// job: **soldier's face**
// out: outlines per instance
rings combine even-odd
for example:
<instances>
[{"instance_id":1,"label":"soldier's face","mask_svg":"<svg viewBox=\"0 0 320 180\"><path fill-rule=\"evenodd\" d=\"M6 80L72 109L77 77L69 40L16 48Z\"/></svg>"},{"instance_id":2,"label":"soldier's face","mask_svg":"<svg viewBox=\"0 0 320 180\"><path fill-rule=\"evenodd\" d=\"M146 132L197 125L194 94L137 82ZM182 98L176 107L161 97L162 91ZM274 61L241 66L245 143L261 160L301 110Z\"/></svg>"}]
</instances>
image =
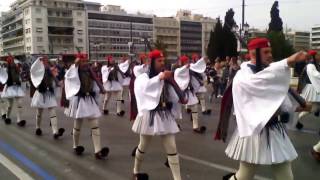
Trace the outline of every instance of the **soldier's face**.
<instances>
[{"instance_id":1,"label":"soldier's face","mask_svg":"<svg viewBox=\"0 0 320 180\"><path fill-rule=\"evenodd\" d=\"M158 72L162 72L165 68L165 61L164 57L159 57L161 58L157 58L155 61L155 68L157 71Z\"/></svg>"},{"instance_id":2,"label":"soldier's face","mask_svg":"<svg viewBox=\"0 0 320 180\"><path fill-rule=\"evenodd\" d=\"M273 50L269 47L267 48L262 48L261 51L261 60L264 65L268 65L273 62L272 51Z\"/></svg>"}]
</instances>

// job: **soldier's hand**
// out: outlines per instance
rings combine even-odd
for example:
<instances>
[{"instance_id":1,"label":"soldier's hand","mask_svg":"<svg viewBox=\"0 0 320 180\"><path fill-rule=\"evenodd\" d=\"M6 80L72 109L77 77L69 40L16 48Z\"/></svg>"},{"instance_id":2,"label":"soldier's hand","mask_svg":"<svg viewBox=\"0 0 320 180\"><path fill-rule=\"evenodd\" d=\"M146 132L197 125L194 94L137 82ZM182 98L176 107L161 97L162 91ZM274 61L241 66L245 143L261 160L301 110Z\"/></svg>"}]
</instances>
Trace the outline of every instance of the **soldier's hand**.
<instances>
[{"instance_id":1,"label":"soldier's hand","mask_svg":"<svg viewBox=\"0 0 320 180\"><path fill-rule=\"evenodd\" d=\"M160 74L160 78L161 80L165 80L171 78L173 73L171 72L173 71L165 71Z\"/></svg>"}]
</instances>

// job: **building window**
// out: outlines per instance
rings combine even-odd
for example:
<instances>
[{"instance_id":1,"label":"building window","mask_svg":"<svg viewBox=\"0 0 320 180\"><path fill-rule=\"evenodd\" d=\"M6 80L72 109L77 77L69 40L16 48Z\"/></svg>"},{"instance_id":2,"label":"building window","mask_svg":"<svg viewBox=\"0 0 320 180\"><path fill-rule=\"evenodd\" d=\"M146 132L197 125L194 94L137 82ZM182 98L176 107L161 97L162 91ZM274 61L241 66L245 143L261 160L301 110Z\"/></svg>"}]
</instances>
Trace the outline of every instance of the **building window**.
<instances>
[{"instance_id":1,"label":"building window","mask_svg":"<svg viewBox=\"0 0 320 180\"><path fill-rule=\"evenodd\" d=\"M37 29L36 27L36 32L43 32L43 28L38 27Z\"/></svg>"},{"instance_id":2,"label":"building window","mask_svg":"<svg viewBox=\"0 0 320 180\"><path fill-rule=\"evenodd\" d=\"M36 13L41 13L41 8L36 8Z\"/></svg>"},{"instance_id":3,"label":"building window","mask_svg":"<svg viewBox=\"0 0 320 180\"><path fill-rule=\"evenodd\" d=\"M27 46L26 49L26 51L31 51L31 47L29 46Z\"/></svg>"},{"instance_id":4,"label":"building window","mask_svg":"<svg viewBox=\"0 0 320 180\"><path fill-rule=\"evenodd\" d=\"M80 26L82 26L82 21L77 21L77 25Z\"/></svg>"},{"instance_id":5,"label":"building window","mask_svg":"<svg viewBox=\"0 0 320 180\"><path fill-rule=\"evenodd\" d=\"M26 19L25 22L26 25L30 24L30 19Z\"/></svg>"},{"instance_id":6,"label":"building window","mask_svg":"<svg viewBox=\"0 0 320 180\"><path fill-rule=\"evenodd\" d=\"M26 35L27 34L31 33L31 28L29 28L25 30Z\"/></svg>"},{"instance_id":7,"label":"building window","mask_svg":"<svg viewBox=\"0 0 320 180\"><path fill-rule=\"evenodd\" d=\"M43 42L43 37L37 37L37 42Z\"/></svg>"},{"instance_id":8,"label":"building window","mask_svg":"<svg viewBox=\"0 0 320 180\"><path fill-rule=\"evenodd\" d=\"M29 13L29 9L27 7L24 11L25 15L28 15Z\"/></svg>"},{"instance_id":9,"label":"building window","mask_svg":"<svg viewBox=\"0 0 320 180\"><path fill-rule=\"evenodd\" d=\"M78 34L81 35L83 34L83 30L78 30Z\"/></svg>"},{"instance_id":10,"label":"building window","mask_svg":"<svg viewBox=\"0 0 320 180\"><path fill-rule=\"evenodd\" d=\"M29 36L27 39L26 37L26 42L29 43L31 42L31 38Z\"/></svg>"},{"instance_id":11,"label":"building window","mask_svg":"<svg viewBox=\"0 0 320 180\"><path fill-rule=\"evenodd\" d=\"M36 22L38 23L42 23L42 19L40 18L36 18Z\"/></svg>"},{"instance_id":12,"label":"building window","mask_svg":"<svg viewBox=\"0 0 320 180\"><path fill-rule=\"evenodd\" d=\"M82 12L77 12L77 16L82 16Z\"/></svg>"},{"instance_id":13,"label":"building window","mask_svg":"<svg viewBox=\"0 0 320 180\"><path fill-rule=\"evenodd\" d=\"M78 43L83 43L83 39L79 38L78 41Z\"/></svg>"}]
</instances>

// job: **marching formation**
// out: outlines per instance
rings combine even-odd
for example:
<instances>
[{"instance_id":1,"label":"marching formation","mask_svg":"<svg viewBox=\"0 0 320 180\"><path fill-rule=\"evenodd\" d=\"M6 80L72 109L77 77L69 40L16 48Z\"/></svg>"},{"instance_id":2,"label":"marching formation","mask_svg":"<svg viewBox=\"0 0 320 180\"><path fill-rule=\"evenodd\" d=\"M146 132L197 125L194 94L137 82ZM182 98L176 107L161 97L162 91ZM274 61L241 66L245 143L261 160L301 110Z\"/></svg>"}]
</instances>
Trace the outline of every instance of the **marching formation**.
<instances>
[{"instance_id":1,"label":"marching formation","mask_svg":"<svg viewBox=\"0 0 320 180\"><path fill-rule=\"evenodd\" d=\"M224 69L221 69L219 60L210 63L207 57L200 57L195 53L191 58L183 54L171 68L160 50L152 50L149 55L141 54L137 61L123 56L120 62L115 61L112 56L107 56L105 62L91 64L86 54L79 53L75 55L62 56L63 65L58 69L53 66L47 56L41 56L32 62L29 72L29 78L31 102L30 106L36 110L35 122L35 136L42 136L41 124L44 110L48 110L50 124L52 129L52 135L55 140L62 139L66 129L59 127L56 109L59 105L63 108L66 119L74 120L72 133L73 143L70 147L78 157L82 155L86 148L80 144L80 135L84 120L89 123L94 150L93 154L96 159L104 159L108 156L110 149L101 144L101 135L99 124L101 117L107 118L110 113L110 106L114 103L117 116L122 117L127 113L132 124L132 131L140 137L137 147L133 149L134 163L131 177L135 180L144 180L149 179L148 175L141 167L150 143L155 136L159 136L163 145L167 158L166 164L170 167L173 179L181 180L179 154L176 144L175 136L181 129L179 121L183 119L182 113L184 109L190 116L192 129L195 134L205 134L207 128L203 126L198 114L211 115L211 110L206 107L207 99L212 100L214 93L216 98L221 97L221 110L215 140L228 140L228 145L225 151L226 156L240 163L239 170L222 178L226 180L252 180L259 165L267 165L271 167L276 180L289 180L293 179L291 164L298 155L286 131L288 127L304 128L299 119L311 113L319 117L320 111L320 68L315 51L299 52L281 61L273 62L272 53L269 40L265 38L256 38L249 42L247 60L238 60L234 57L227 59ZM10 54L1 66L0 71L0 81L2 88L0 104L2 118L7 125L12 124L12 110L16 109L16 124L20 127L24 127L27 122L24 118L21 100L25 97L24 84L21 79L21 66ZM290 87L291 69L298 63L304 63L304 68L301 73L297 90ZM320 142L311 148L311 155L320 162ZM236 128L232 136L228 137L228 128L231 123L236 124ZM124 108L124 100L129 100L130 110L126 112ZM207 88L211 83L214 91L210 96ZM60 103L56 100L60 97Z\"/></svg>"}]
</instances>

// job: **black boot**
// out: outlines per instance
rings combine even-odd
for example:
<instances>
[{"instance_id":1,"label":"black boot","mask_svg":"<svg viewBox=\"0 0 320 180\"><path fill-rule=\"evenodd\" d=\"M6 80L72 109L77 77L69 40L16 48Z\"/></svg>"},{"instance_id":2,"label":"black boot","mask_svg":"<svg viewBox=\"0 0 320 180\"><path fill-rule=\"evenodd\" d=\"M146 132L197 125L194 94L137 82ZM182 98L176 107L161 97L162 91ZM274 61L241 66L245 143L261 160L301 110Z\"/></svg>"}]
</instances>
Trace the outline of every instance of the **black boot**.
<instances>
[{"instance_id":1,"label":"black boot","mask_svg":"<svg viewBox=\"0 0 320 180\"><path fill-rule=\"evenodd\" d=\"M83 146L76 146L78 147L74 148L74 153L79 156L82 155L85 149Z\"/></svg>"},{"instance_id":2,"label":"black boot","mask_svg":"<svg viewBox=\"0 0 320 180\"><path fill-rule=\"evenodd\" d=\"M103 110L104 114L104 115L108 115L109 113L109 111L107 110Z\"/></svg>"},{"instance_id":3,"label":"black boot","mask_svg":"<svg viewBox=\"0 0 320 180\"><path fill-rule=\"evenodd\" d=\"M109 148L107 147L103 147L105 148L102 148L99 152L95 153L95 158L98 159L104 159L108 156L109 152Z\"/></svg>"},{"instance_id":4,"label":"black boot","mask_svg":"<svg viewBox=\"0 0 320 180\"><path fill-rule=\"evenodd\" d=\"M42 130L39 128L37 128L35 133L37 136L41 136L42 134Z\"/></svg>"},{"instance_id":5,"label":"black boot","mask_svg":"<svg viewBox=\"0 0 320 180\"><path fill-rule=\"evenodd\" d=\"M22 120L16 124L20 127L24 127L26 125L26 121L24 120Z\"/></svg>"}]
</instances>

